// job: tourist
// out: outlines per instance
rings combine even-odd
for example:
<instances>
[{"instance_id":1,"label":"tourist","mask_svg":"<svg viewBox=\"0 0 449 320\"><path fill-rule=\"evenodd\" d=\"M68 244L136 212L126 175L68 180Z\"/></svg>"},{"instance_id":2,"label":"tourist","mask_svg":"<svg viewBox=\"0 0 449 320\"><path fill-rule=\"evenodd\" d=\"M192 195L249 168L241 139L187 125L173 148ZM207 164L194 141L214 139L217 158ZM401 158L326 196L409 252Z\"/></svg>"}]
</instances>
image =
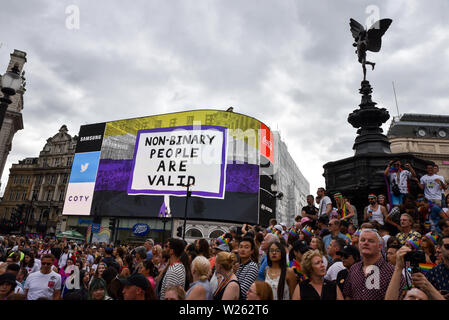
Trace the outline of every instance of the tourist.
<instances>
[{"instance_id":1,"label":"tourist","mask_svg":"<svg viewBox=\"0 0 449 320\"><path fill-rule=\"evenodd\" d=\"M267 233L264 238L260 247L264 253L264 254L261 260L258 274L257 279L257 280L264 281L265 279L265 269L267 266L267 261L268 249L270 245L274 242L279 242L279 238L275 235L271 233Z\"/></svg>"},{"instance_id":2,"label":"tourist","mask_svg":"<svg viewBox=\"0 0 449 320\"><path fill-rule=\"evenodd\" d=\"M315 205L314 197L313 195L309 195L306 197L307 205L305 206L301 209L301 215L303 218L307 217L313 221L312 227L315 227L316 221L318 218L318 209Z\"/></svg>"},{"instance_id":3,"label":"tourist","mask_svg":"<svg viewBox=\"0 0 449 320\"><path fill-rule=\"evenodd\" d=\"M364 210L364 221L366 222L373 221L377 221L380 225L384 225L386 219L388 215L387 209L383 206L378 204L377 200L377 196L373 194L369 194L368 198L369 202L369 204Z\"/></svg>"},{"instance_id":4,"label":"tourist","mask_svg":"<svg viewBox=\"0 0 449 320\"><path fill-rule=\"evenodd\" d=\"M441 294L426 278L422 273L418 272L412 274L411 284L406 288L408 290L403 300L445 300ZM407 246L403 246L396 252L396 262L391 280L385 295L385 300L399 300L402 288L403 271L405 266L404 257L407 253L413 251ZM410 286L414 284L414 287Z\"/></svg>"},{"instance_id":5,"label":"tourist","mask_svg":"<svg viewBox=\"0 0 449 320\"><path fill-rule=\"evenodd\" d=\"M331 199L327 196L325 194L325 189L321 187L317 189L317 201L319 201L318 214L318 218L324 215L330 218L330 214L332 210L332 203Z\"/></svg>"},{"instance_id":6,"label":"tourist","mask_svg":"<svg viewBox=\"0 0 449 320\"><path fill-rule=\"evenodd\" d=\"M13 274L9 273L5 273L0 275L0 300L8 300L8 297L12 294L14 294L16 285L16 278Z\"/></svg>"},{"instance_id":7,"label":"tourist","mask_svg":"<svg viewBox=\"0 0 449 320\"><path fill-rule=\"evenodd\" d=\"M347 277L349 273L349 271L353 264L354 264L360 261L360 255L359 251L356 246L351 245L347 245L342 248L338 253L342 258L342 261L344 268L338 272L336 279L336 283L342 292L343 292L345 282Z\"/></svg>"},{"instance_id":8,"label":"tourist","mask_svg":"<svg viewBox=\"0 0 449 320\"><path fill-rule=\"evenodd\" d=\"M427 174L421 177L419 182L419 186L424 192L425 198L429 200L433 203L441 207L441 195L442 191L448 189L445 183L444 178L438 175L434 174L434 164L426 164L426 170Z\"/></svg>"},{"instance_id":9,"label":"tourist","mask_svg":"<svg viewBox=\"0 0 449 320\"><path fill-rule=\"evenodd\" d=\"M257 262L258 261L257 252L253 238L248 237L244 237L239 244L239 249L238 253L239 257L239 265L237 271L235 273L240 286L241 299L244 300L246 299L246 294L248 290L251 285L256 279L258 275L259 268Z\"/></svg>"},{"instance_id":10,"label":"tourist","mask_svg":"<svg viewBox=\"0 0 449 320\"><path fill-rule=\"evenodd\" d=\"M405 244L408 240L418 240L421 238L421 234L413 230L413 226L414 222L412 217L409 214L405 213L403 215L402 213L400 220L400 224L402 232L398 233L396 236L397 240L398 239L401 246Z\"/></svg>"},{"instance_id":11,"label":"tourist","mask_svg":"<svg viewBox=\"0 0 449 320\"><path fill-rule=\"evenodd\" d=\"M295 289L292 300L343 300L343 296L340 290L335 283L324 279L326 272L325 266L323 262L323 257L318 250L312 250L305 253L301 262L301 268L306 275L307 279L298 284Z\"/></svg>"},{"instance_id":12,"label":"tourist","mask_svg":"<svg viewBox=\"0 0 449 320\"><path fill-rule=\"evenodd\" d=\"M399 159L395 159L390 161L387 167L384 172L389 181L389 188L393 206L399 206L403 201L405 195L410 193L409 186L412 179L418 182L415 171L409 163L404 164L405 169L401 168L401 162Z\"/></svg>"},{"instance_id":13,"label":"tourist","mask_svg":"<svg viewBox=\"0 0 449 320\"><path fill-rule=\"evenodd\" d=\"M247 300L259 300L268 301L273 300L273 291L270 285L266 282L257 280L251 286L247 293Z\"/></svg>"},{"instance_id":14,"label":"tourist","mask_svg":"<svg viewBox=\"0 0 449 320\"><path fill-rule=\"evenodd\" d=\"M337 219L331 219L329 223L329 229L331 233L325 236L323 239L324 244L325 248L328 248L330 243L332 239L337 238L337 237L343 239L346 243L347 244L351 244L349 237L345 235L340 232L340 221Z\"/></svg>"},{"instance_id":15,"label":"tourist","mask_svg":"<svg viewBox=\"0 0 449 320\"><path fill-rule=\"evenodd\" d=\"M375 229L368 229L364 228L361 232L359 243L361 261L356 263L350 268L349 273L346 279L343 292L346 300L383 300L393 273L394 267L385 261L381 254L382 244L383 240ZM405 285L405 279L401 284Z\"/></svg>"},{"instance_id":16,"label":"tourist","mask_svg":"<svg viewBox=\"0 0 449 320\"><path fill-rule=\"evenodd\" d=\"M432 285L444 295L446 299L449 299L449 235L444 235L438 239L438 248L441 253L442 261L438 265L427 272L426 276Z\"/></svg>"},{"instance_id":17,"label":"tourist","mask_svg":"<svg viewBox=\"0 0 449 320\"><path fill-rule=\"evenodd\" d=\"M164 301L165 291L169 286L181 286L184 288L186 284L186 269L184 265L180 260L181 256L184 252L184 248L185 246L183 240L177 239L172 238L168 240L169 244L169 252L170 256L168 268L163 278L160 293L160 299Z\"/></svg>"},{"instance_id":18,"label":"tourist","mask_svg":"<svg viewBox=\"0 0 449 320\"><path fill-rule=\"evenodd\" d=\"M221 280L218 282L218 286L214 292L213 297L214 300L239 300L241 295L240 294L240 286L236 276L233 271L233 267L236 262L235 254L227 252L221 252L217 254L215 265L216 269L216 273L220 275Z\"/></svg>"},{"instance_id":19,"label":"tourist","mask_svg":"<svg viewBox=\"0 0 449 320\"><path fill-rule=\"evenodd\" d=\"M338 218L343 221L349 221L353 217L355 213L351 205L344 199L342 194L340 193L336 193L335 192L334 197L337 207Z\"/></svg>"},{"instance_id":20,"label":"tourist","mask_svg":"<svg viewBox=\"0 0 449 320\"><path fill-rule=\"evenodd\" d=\"M204 256L199 255L193 260L191 270L193 278L193 282L191 284L189 289L186 293L186 300L213 300L213 294L212 289L209 282L209 275L211 270L209 260Z\"/></svg>"},{"instance_id":21,"label":"tourist","mask_svg":"<svg viewBox=\"0 0 449 320\"><path fill-rule=\"evenodd\" d=\"M292 248L290 252L290 261L289 266L293 271L295 274L296 278L296 282L299 283L304 280L306 279L305 275L301 268L300 263L304 254L305 253L310 250L306 243L300 240L296 240L293 244Z\"/></svg>"},{"instance_id":22,"label":"tourist","mask_svg":"<svg viewBox=\"0 0 449 320\"><path fill-rule=\"evenodd\" d=\"M296 276L291 268L287 267L287 262L286 251L283 245L278 242L274 242L269 246L268 251L267 262L268 266L265 270L265 281L272 287L274 300L290 300L297 283Z\"/></svg>"},{"instance_id":23,"label":"tourist","mask_svg":"<svg viewBox=\"0 0 449 320\"><path fill-rule=\"evenodd\" d=\"M327 251L330 258L330 264L324 277L325 280L336 281L337 275L340 271L345 269L344 265L343 265L341 253L346 244L344 240L340 238L332 239Z\"/></svg>"},{"instance_id":24,"label":"tourist","mask_svg":"<svg viewBox=\"0 0 449 320\"><path fill-rule=\"evenodd\" d=\"M94 278L91 283L89 287L88 296L88 300L112 300L112 298L108 296L106 285L106 281L102 278Z\"/></svg>"},{"instance_id":25,"label":"tourist","mask_svg":"<svg viewBox=\"0 0 449 320\"><path fill-rule=\"evenodd\" d=\"M51 254L44 254L41 258L41 270L28 275L24 287L25 291L25 295L28 300L36 300L39 298L43 297L49 300L60 300L61 277L57 272L52 271L52 267L55 257Z\"/></svg>"},{"instance_id":26,"label":"tourist","mask_svg":"<svg viewBox=\"0 0 449 320\"><path fill-rule=\"evenodd\" d=\"M120 279L124 287L122 291L124 300L156 300L157 298L155 293L147 278L143 274L139 273L135 273L125 279Z\"/></svg>"}]
</instances>

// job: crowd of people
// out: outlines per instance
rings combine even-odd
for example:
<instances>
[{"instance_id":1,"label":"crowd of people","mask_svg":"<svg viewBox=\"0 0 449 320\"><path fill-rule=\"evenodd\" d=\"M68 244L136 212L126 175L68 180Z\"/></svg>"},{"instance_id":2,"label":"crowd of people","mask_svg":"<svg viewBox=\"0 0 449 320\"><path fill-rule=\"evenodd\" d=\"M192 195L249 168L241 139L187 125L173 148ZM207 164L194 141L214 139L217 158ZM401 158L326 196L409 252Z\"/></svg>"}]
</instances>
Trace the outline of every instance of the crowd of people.
<instances>
[{"instance_id":1,"label":"crowd of people","mask_svg":"<svg viewBox=\"0 0 449 320\"><path fill-rule=\"evenodd\" d=\"M141 246L98 243L79 243L65 239L33 239L22 236L6 235L0 237L0 300L261 300L449 300L449 228L448 197L444 198L445 183L432 164L427 167L427 174L419 180L409 163L402 168L399 159L388 163L385 174L389 186L385 195L369 194L363 214L358 215L356 209L342 193L326 194L325 188L318 188L316 197L309 195L305 206L291 227L272 219L268 227L243 225L234 227L216 239L199 239L191 243L173 237L161 245L148 238ZM412 179L422 188L423 193L414 198L410 193L409 186Z\"/></svg>"}]
</instances>

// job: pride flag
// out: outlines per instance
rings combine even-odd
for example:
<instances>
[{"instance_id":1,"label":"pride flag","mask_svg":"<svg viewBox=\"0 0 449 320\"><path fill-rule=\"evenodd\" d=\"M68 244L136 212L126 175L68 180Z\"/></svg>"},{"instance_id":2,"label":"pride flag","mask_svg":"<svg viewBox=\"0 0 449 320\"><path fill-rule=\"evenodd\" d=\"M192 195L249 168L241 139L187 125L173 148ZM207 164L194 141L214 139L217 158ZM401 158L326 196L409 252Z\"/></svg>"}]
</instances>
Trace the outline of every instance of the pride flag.
<instances>
[{"instance_id":1,"label":"pride flag","mask_svg":"<svg viewBox=\"0 0 449 320\"><path fill-rule=\"evenodd\" d=\"M290 261L289 267L291 267L295 273L295 274L300 281L300 282L307 279L307 277L303 272L299 263L294 259Z\"/></svg>"},{"instance_id":2,"label":"pride flag","mask_svg":"<svg viewBox=\"0 0 449 320\"><path fill-rule=\"evenodd\" d=\"M436 266L436 264L430 263L420 263L419 266L420 270L424 273L425 273L430 270L434 267Z\"/></svg>"}]
</instances>

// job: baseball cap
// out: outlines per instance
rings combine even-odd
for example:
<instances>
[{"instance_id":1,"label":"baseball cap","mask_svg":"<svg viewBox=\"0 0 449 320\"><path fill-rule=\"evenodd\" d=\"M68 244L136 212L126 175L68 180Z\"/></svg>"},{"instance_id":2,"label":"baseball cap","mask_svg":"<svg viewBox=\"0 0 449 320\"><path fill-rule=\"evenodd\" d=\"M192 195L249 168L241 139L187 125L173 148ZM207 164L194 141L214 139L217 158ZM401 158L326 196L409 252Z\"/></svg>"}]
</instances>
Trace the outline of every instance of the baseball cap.
<instances>
[{"instance_id":1,"label":"baseball cap","mask_svg":"<svg viewBox=\"0 0 449 320\"><path fill-rule=\"evenodd\" d=\"M307 223L307 222L311 221L311 219L307 217L303 217L301 220L301 224Z\"/></svg>"},{"instance_id":2,"label":"baseball cap","mask_svg":"<svg viewBox=\"0 0 449 320\"><path fill-rule=\"evenodd\" d=\"M337 254L341 256L347 255L348 256L354 256L352 257L356 260L360 260L360 255L359 251L355 246L351 245L345 245L342 250L338 251Z\"/></svg>"},{"instance_id":3,"label":"baseball cap","mask_svg":"<svg viewBox=\"0 0 449 320\"><path fill-rule=\"evenodd\" d=\"M131 286L133 285L138 287L142 289L142 290L146 290L149 286L150 285L148 280L143 274L139 273L135 273L125 279L120 279L121 282L126 286Z\"/></svg>"},{"instance_id":4,"label":"baseball cap","mask_svg":"<svg viewBox=\"0 0 449 320\"><path fill-rule=\"evenodd\" d=\"M283 231L283 230L282 226L278 224L279 225L275 225L274 228L281 232Z\"/></svg>"},{"instance_id":5,"label":"baseball cap","mask_svg":"<svg viewBox=\"0 0 449 320\"><path fill-rule=\"evenodd\" d=\"M221 244L215 248L218 250L224 251L226 252L230 252L229 246L226 244Z\"/></svg>"}]
</instances>

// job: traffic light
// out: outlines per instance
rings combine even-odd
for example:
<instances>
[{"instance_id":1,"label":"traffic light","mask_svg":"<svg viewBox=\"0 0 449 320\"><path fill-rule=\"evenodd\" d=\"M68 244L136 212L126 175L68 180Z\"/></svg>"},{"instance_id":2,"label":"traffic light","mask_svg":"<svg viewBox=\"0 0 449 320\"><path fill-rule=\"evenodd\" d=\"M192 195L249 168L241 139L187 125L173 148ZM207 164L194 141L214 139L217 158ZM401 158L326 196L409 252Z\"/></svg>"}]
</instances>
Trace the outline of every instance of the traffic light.
<instances>
[{"instance_id":1,"label":"traffic light","mask_svg":"<svg viewBox=\"0 0 449 320\"><path fill-rule=\"evenodd\" d=\"M182 226L178 226L177 231L177 235L178 237L182 237L183 227Z\"/></svg>"},{"instance_id":2,"label":"traffic light","mask_svg":"<svg viewBox=\"0 0 449 320\"><path fill-rule=\"evenodd\" d=\"M111 218L109 221L109 230L111 230L111 231L115 229L115 226L116 220Z\"/></svg>"}]
</instances>

